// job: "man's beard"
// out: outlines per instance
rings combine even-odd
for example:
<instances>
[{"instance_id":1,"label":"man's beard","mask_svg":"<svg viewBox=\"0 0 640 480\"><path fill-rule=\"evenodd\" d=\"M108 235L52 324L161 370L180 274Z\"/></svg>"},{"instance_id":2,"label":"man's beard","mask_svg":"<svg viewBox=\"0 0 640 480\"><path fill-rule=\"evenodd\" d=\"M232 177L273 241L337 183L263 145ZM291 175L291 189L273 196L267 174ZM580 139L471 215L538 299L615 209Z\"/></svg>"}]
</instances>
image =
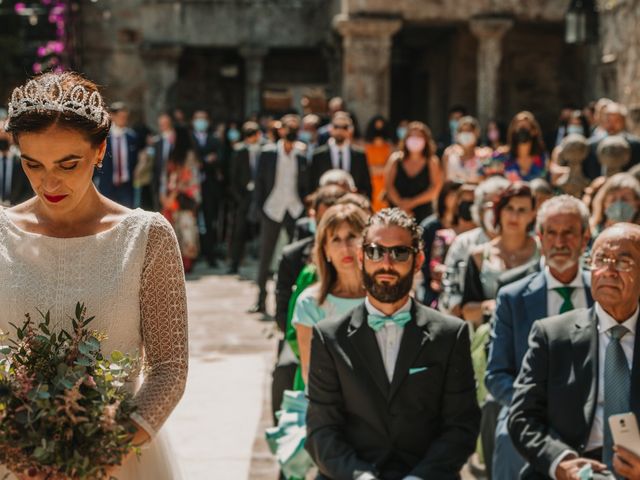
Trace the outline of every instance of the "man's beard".
<instances>
[{"instance_id":1,"label":"man's beard","mask_svg":"<svg viewBox=\"0 0 640 480\"><path fill-rule=\"evenodd\" d=\"M568 248L552 248L549 253L549 255L546 259L546 264L551 268L552 268L560 273L563 273L568 270L575 267L579 261L579 257L571 257L572 253ZM553 259L554 253L562 253L567 253L571 256L563 263L557 262Z\"/></svg>"},{"instance_id":2,"label":"man's beard","mask_svg":"<svg viewBox=\"0 0 640 480\"><path fill-rule=\"evenodd\" d=\"M408 274L402 277L395 270L386 270L382 269L376 270L371 276L363 267L362 269L364 288L374 298L380 302L385 303L394 303L400 300L409 294L413 285L413 262L412 267ZM393 285L385 282L380 283L374 278L379 274L395 275L398 279Z\"/></svg>"}]
</instances>

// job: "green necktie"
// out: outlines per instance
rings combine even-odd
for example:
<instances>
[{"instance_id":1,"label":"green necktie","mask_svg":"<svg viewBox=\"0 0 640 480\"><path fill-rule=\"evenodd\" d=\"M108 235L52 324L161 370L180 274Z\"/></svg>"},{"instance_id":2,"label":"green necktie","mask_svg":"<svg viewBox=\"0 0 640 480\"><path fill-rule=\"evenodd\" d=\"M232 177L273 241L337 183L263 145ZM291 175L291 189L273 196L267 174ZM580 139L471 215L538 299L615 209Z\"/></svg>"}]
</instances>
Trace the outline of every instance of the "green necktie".
<instances>
[{"instance_id":1,"label":"green necktie","mask_svg":"<svg viewBox=\"0 0 640 480\"><path fill-rule=\"evenodd\" d=\"M391 322L403 328L411 319L411 314L408 310L404 312L398 313L392 316L381 316L373 314L369 314L367 319L370 327L376 332L382 329L387 322Z\"/></svg>"},{"instance_id":2,"label":"green necktie","mask_svg":"<svg viewBox=\"0 0 640 480\"><path fill-rule=\"evenodd\" d=\"M565 286L552 289L555 291L562 297L563 301L559 313L561 314L573 310L574 306L571 299L572 294L575 288L573 287Z\"/></svg>"}]
</instances>

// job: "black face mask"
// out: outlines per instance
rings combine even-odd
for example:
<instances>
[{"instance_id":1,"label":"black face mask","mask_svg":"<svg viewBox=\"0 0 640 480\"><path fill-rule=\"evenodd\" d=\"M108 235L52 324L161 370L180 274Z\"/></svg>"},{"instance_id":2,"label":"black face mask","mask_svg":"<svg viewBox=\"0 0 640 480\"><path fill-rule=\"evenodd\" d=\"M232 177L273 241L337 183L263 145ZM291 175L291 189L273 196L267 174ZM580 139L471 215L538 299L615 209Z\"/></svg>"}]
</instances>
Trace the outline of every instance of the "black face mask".
<instances>
[{"instance_id":1,"label":"black face mask","mask_svg":"<svg viewBox=\"0 0 640 480\"><path fill-rule=\"evenodd\" d=\"M459 203L458 208L458 217L466 221L472 221L471 206L472 208L473 202L469 201L464 201Z\"/></svg>"},{"instance_id":2,"label":"black face mask","mask_svg":"<svg viewBox=\"0 0 640 480\"><path fill-rule=\"evenodd\" d=\"M0 139L0 151L4 152L9 150L9 141L6 139Z\"/></svg>"},{"instance_id":3,"label":"black face mask","mask_svg":"<svg viewBox=\"0 0 640 480\"><path fill-rule=\"evenodd\" d=\"M515 142L519 144L522 143L527 143L531 141L532 137L530 131L526 128L522 127L516 131L515 134Z\"/></svg>"},{"instance_id":4,"label":"black face mask","mask_svg":"<svg viewBox=\"0 0 640 480\"><path fill-rule=\"evenodd\" d=\"M285 135L285 140L289 141L290 142L294 142L297 140L298 136L298 131L295 129L289 129Z\"/></svg>"}]
</instances>

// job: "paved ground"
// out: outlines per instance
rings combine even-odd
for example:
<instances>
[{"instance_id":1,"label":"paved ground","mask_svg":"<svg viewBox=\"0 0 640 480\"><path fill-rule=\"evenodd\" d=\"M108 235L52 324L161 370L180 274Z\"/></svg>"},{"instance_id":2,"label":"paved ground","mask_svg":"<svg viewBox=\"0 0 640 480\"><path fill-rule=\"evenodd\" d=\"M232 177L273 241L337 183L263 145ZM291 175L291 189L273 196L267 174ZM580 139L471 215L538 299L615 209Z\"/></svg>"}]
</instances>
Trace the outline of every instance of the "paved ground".
<instances>
[{"instance_id":1,"label":"paved ground","mask_svg":"<svg viewBox=\"0 0 640 480\"><path fill-rule=\"evenodd\" d=\"M270 423L270 374L274 361L277 339L276 323L262 321L260 316L245 313L255 299L256 289L250 279L254 278L254 271L251 267L243 269L240 277L224 275L222 269L210 269L198 264L194 274L189 276L187 286L190 321L190 372L185 395L166 425L183 471L184 480L278 480L277 468L264 440L263 431ZM469 480L473 478L467 474L462 478Z\"/></svg>"}]
</instances>

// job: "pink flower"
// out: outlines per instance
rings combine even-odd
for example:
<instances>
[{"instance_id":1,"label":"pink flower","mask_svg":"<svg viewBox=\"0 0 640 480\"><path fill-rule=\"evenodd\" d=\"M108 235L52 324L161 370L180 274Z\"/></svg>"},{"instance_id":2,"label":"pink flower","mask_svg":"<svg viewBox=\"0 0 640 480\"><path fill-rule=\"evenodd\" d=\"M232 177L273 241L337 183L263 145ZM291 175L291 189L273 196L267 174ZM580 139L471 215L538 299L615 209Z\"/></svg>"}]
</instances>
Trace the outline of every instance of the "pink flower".
<instances>
[{"instance_id":1,"label":"pink flower","mask_svg":"<svg viewBox=\"0 0 640 480\"><path fill-rule=\"evenodd\" d=\"M22 2L19 2L15 4L14 8L15 12L19 14L23 12L26 8L26 4Z\"/></svg>"}]
</instances>

